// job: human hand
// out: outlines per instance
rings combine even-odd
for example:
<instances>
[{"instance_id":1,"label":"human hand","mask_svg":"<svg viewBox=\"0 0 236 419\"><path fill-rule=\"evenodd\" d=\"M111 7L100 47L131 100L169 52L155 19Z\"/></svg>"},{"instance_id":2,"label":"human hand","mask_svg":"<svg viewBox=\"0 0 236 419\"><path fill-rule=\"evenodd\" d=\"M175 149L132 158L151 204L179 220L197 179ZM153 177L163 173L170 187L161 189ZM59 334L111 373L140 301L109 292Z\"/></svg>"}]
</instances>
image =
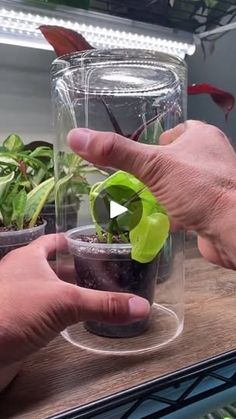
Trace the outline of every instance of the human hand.
<instances>
[{"instance_id":1,"label":"human hand","mask_svg":"<svg viewBox=\"0 0 236 419\"><path fill-rule=\"evenodd\" d=\"M56 250L56 242L58 250L63 250L66 245L66 240L63 235L58 235L56 240L56 235L47 235L36 240L29 245L11 252L3 258L0 264L0 374L1 377L1 366L6 366L22 360L27 356L45 345L61 331L71 324L86 320L96 320L105 322L123 324L138 320L148 315L149 309L149 303L142 298L132 295L98 291L86 289L61 281L50 267L46 258Z\"/></svg>"},{"instance_id":2,"label":"human hand","mask_svg":"<svg viewBox=\"0 0 236 419\"><path fill-rule=\"evenodd\" d=\"M197 121L188 121L162 134L159 146L146 145L134 142L114 133L98 132L86 129L74 129L69 133L68 142L71 148L83 158L97 165L118 168L133 174L146 184L166 209L170 218L176 223L187 229L195 230L198 234L198 240L199 248L204 257L211 261L231 268L236 266L235 220L236 204L236 155L226 136L216 127Z\"/></svg>"}]
</instances>

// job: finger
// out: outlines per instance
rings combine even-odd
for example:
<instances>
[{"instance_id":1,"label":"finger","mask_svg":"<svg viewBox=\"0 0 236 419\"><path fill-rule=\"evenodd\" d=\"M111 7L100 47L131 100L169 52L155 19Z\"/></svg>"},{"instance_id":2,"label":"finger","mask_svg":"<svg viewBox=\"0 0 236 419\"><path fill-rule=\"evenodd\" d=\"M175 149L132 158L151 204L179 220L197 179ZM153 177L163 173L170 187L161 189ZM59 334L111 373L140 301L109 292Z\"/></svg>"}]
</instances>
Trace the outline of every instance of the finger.
<instances>
[{"instance_id":1,"label":"finger","mask_svg":"<svg viewBox=\"0 0 236 419\"><path fill-rule=\"evenodd\" d=\"M162 133L159 140L160 145L166 145L171 143L174 141L185 132L186 128L186 125L183 123L176 126L177 127L168 130Z\"/></svg>"},{"instance_id":2,"label":"finger","mask_svg":"<svg viewBox=\"0 0 236 419\"><path fill-rule=\"evenodd\" d=\"M114 293L106 291L99 291L82 288L74 285L64 283L64 296L63 303L64 307L67 306L69 317L66 316L68 320L68 325L79 321L94 320L117 324L122 324L134 322L146 317L149 314L150 308L148 301L140 297L125 293Z\"/></svg>"},{"instance_id":3,"label":"finger","mask_svg":"<svg viewBox=\"0 0 236 419\"><path fill-rule=\"evenodd\" d=\"M62 234L49 234L40 237L32 242L29 246L30 246L30 250L32 253L32 250L36 252L38 252L46 258L50 256L56 252L57 251L65 251L67 248L67 242L65 236Z\"/></svg>"},{"instance_id":4,"label":"finger","mask_svg":"<svg viewBox=\"0 0 236 419\"><path fill-rule=\"evenodd\" d=\"M107 132L99 132L87 129L73 129L68 136L68 143L72 150L81 156L82 158L99 166L111 167L123 170L135 174L139 174L141 169L146 165L153 151L153 147L138 143L135 142L115 133ZM158 147L155 145L155 154L157 154Z\"/></svg>"},{"instance_id":5,"label":"finger","mask_svg":"<svg viewBox=\"0 0 236 419\"><path fill-rule=\"evenodd\" d=\"M205 123L200 121L194 120L189 120L182 123L173 128L162 133L159 140L160 145L165 145L170 144L175 141L179 138L187 131L198 128L201 126L207 125Z\"/></svg>"},{"instance_id":6,"label":"finger","mask_svg":"<svg viewBox=\"0 0 236 419\"><path fill-rule=\"evenodd\" d=\"M205 259L214 264L222 266L222 260L219 253L215 247L214 247L210 241L206 239L199 236L198 237L198 248L201 254Z\"/></svg>"}]
</instances>

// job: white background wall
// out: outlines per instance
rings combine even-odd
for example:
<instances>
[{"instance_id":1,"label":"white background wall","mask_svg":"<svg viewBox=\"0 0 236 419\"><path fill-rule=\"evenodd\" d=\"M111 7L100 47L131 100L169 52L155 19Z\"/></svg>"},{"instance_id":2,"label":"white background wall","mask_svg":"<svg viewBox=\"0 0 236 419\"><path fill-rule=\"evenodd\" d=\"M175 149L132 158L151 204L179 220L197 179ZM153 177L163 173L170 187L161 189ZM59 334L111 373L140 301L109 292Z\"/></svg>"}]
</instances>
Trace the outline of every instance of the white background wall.
<instances>
[{"instance_id":1,"label":"white background wall","mask_svg":"<svg viewBox=\"0 0 236 419\"><path fill-rule=\"evenodd\" d=\"M14 132L19 133L26 142L30 142L36 140L52 141L52 125L51 112L50 89L50 77L49 73L51 63L55 56L53 52L0 44L0 138L2 142L9 133Z\"/></svg>"},{"instance_id":2,"label":"white background wall","mask_svg":"<svg viewBox=\"0 0 236 419\"><path fill-rule=\"evenodd\" d=\"M0 142L11 132L18 132L26 142L37 140L53 141L53 135L51 113L50 86L50 65L55 56L53 52L5 45L0 44ZM218 41L214 54L210 56L204 61L200 47L194 56L188 58L189 70L189 83L208 82L230 91L236 94L236 31L230 33ZM227 123L225 123L223 112L206 95L189 97L189 118L201 119L217 125L228 133L236 145L236 109L232 112Z\"/></svg>"}]
</instances>

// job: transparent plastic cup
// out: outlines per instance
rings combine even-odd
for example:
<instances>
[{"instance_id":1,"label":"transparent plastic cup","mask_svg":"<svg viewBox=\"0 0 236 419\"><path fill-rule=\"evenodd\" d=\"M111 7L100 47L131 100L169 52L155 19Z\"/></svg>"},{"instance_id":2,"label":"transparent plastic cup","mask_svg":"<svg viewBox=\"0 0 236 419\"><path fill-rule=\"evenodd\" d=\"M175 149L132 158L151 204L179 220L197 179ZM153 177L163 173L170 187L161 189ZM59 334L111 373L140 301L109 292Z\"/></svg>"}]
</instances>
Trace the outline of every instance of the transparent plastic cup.
<instances>
[{"instance_id":1,"label":"transparent plastic cup","mask_svg":"<svg viewBox=\"0 0 236 419\"><path fill-rule=\"evenodd\" d=\"M135 187L137 179L131 179L131 175L108 168L97 167L73 154L67 144L67 134L72 128L83 127L103 131L113 131L131 140L148 144L158 144L161 133L183 121L186 115L186 66L181 60L165 54L138 50L114 50L108 51L92 50L60 57L52 64L52 93L56 133L55 156L57 187L56 186L57 230L65 232L68 243L68 250L57 254L57 272L62 279L86 288L133 293L147 298L151 306L150 317L130 325L109 325L95 320L70 326L62 334L67 340L78 347L99 353L134 354L155 350L170 342L180 334L183 328L184 316L183 294L184 268L184 232L169 232L162 246L150 260L141 256L134 256L132 236L131 232L140 226L146 215L145 191L150 192L146 185L137 191ZM67 211L68 203L80 199L77 222L73 227L69 224ZM113 199L120 205L127 205L128 213L111 220L111 203ZM151 248L148 238L143 252L147 254Z\"/></svg>"},{"instance_id":2,"label":"transparent plastic cup","mask_svg":"<svg viewBox=\"0 0 236 419\"><path fill-rule=\"evenodd\" d=\"M156 275L158 263L158 255L149 263L142 263L132 260L131 255L131 245L122 243L114 244L95 243L92 245L77 239L79 234L94 234L95 230L94 226L86 226L71 230L67 234L70 251L74 258L77 283L81 287L98 289L103 291L107 291L133 293L147 299L153 305L156 281ZM100 322L94 321L85 322L85 325L88 330L102 336L111 337L131 337L139 335L147 329L150 319L149 317L138 322L128 325L111 325Z\"/></svg>"},{"instance_id":3,"label":"transparent plastic cup","mask_svg":"<svg viewBox=\"0 0 236 419\"><path fill-rule=\"evenodd\" d=\"M18 231L12 231L0 232L0 259L4 256L11 251L28 244L32 241L45 234L46 221L45 221L40 225L32 228L20 230Z\"/></svg>"}]
</instances>

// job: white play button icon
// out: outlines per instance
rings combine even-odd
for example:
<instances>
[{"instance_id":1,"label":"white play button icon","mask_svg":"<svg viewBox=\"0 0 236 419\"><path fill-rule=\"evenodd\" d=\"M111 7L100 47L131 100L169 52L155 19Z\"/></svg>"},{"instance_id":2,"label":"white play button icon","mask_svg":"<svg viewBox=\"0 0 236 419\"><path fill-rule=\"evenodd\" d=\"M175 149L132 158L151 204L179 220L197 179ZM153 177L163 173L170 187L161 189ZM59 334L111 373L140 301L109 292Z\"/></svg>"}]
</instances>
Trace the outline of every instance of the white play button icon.
<instances>
[{"instance_id":1,"label":"white play button icon","mask_svg":"<svg viewBox=\"0 0 236 419\"><path fill-rule=\"evenodd\" d=\"M110 219L112 219L122 214L123 214L129 210L125 207L121 205L114 201L110 201Z\"/></svg>"}]
</instances>

